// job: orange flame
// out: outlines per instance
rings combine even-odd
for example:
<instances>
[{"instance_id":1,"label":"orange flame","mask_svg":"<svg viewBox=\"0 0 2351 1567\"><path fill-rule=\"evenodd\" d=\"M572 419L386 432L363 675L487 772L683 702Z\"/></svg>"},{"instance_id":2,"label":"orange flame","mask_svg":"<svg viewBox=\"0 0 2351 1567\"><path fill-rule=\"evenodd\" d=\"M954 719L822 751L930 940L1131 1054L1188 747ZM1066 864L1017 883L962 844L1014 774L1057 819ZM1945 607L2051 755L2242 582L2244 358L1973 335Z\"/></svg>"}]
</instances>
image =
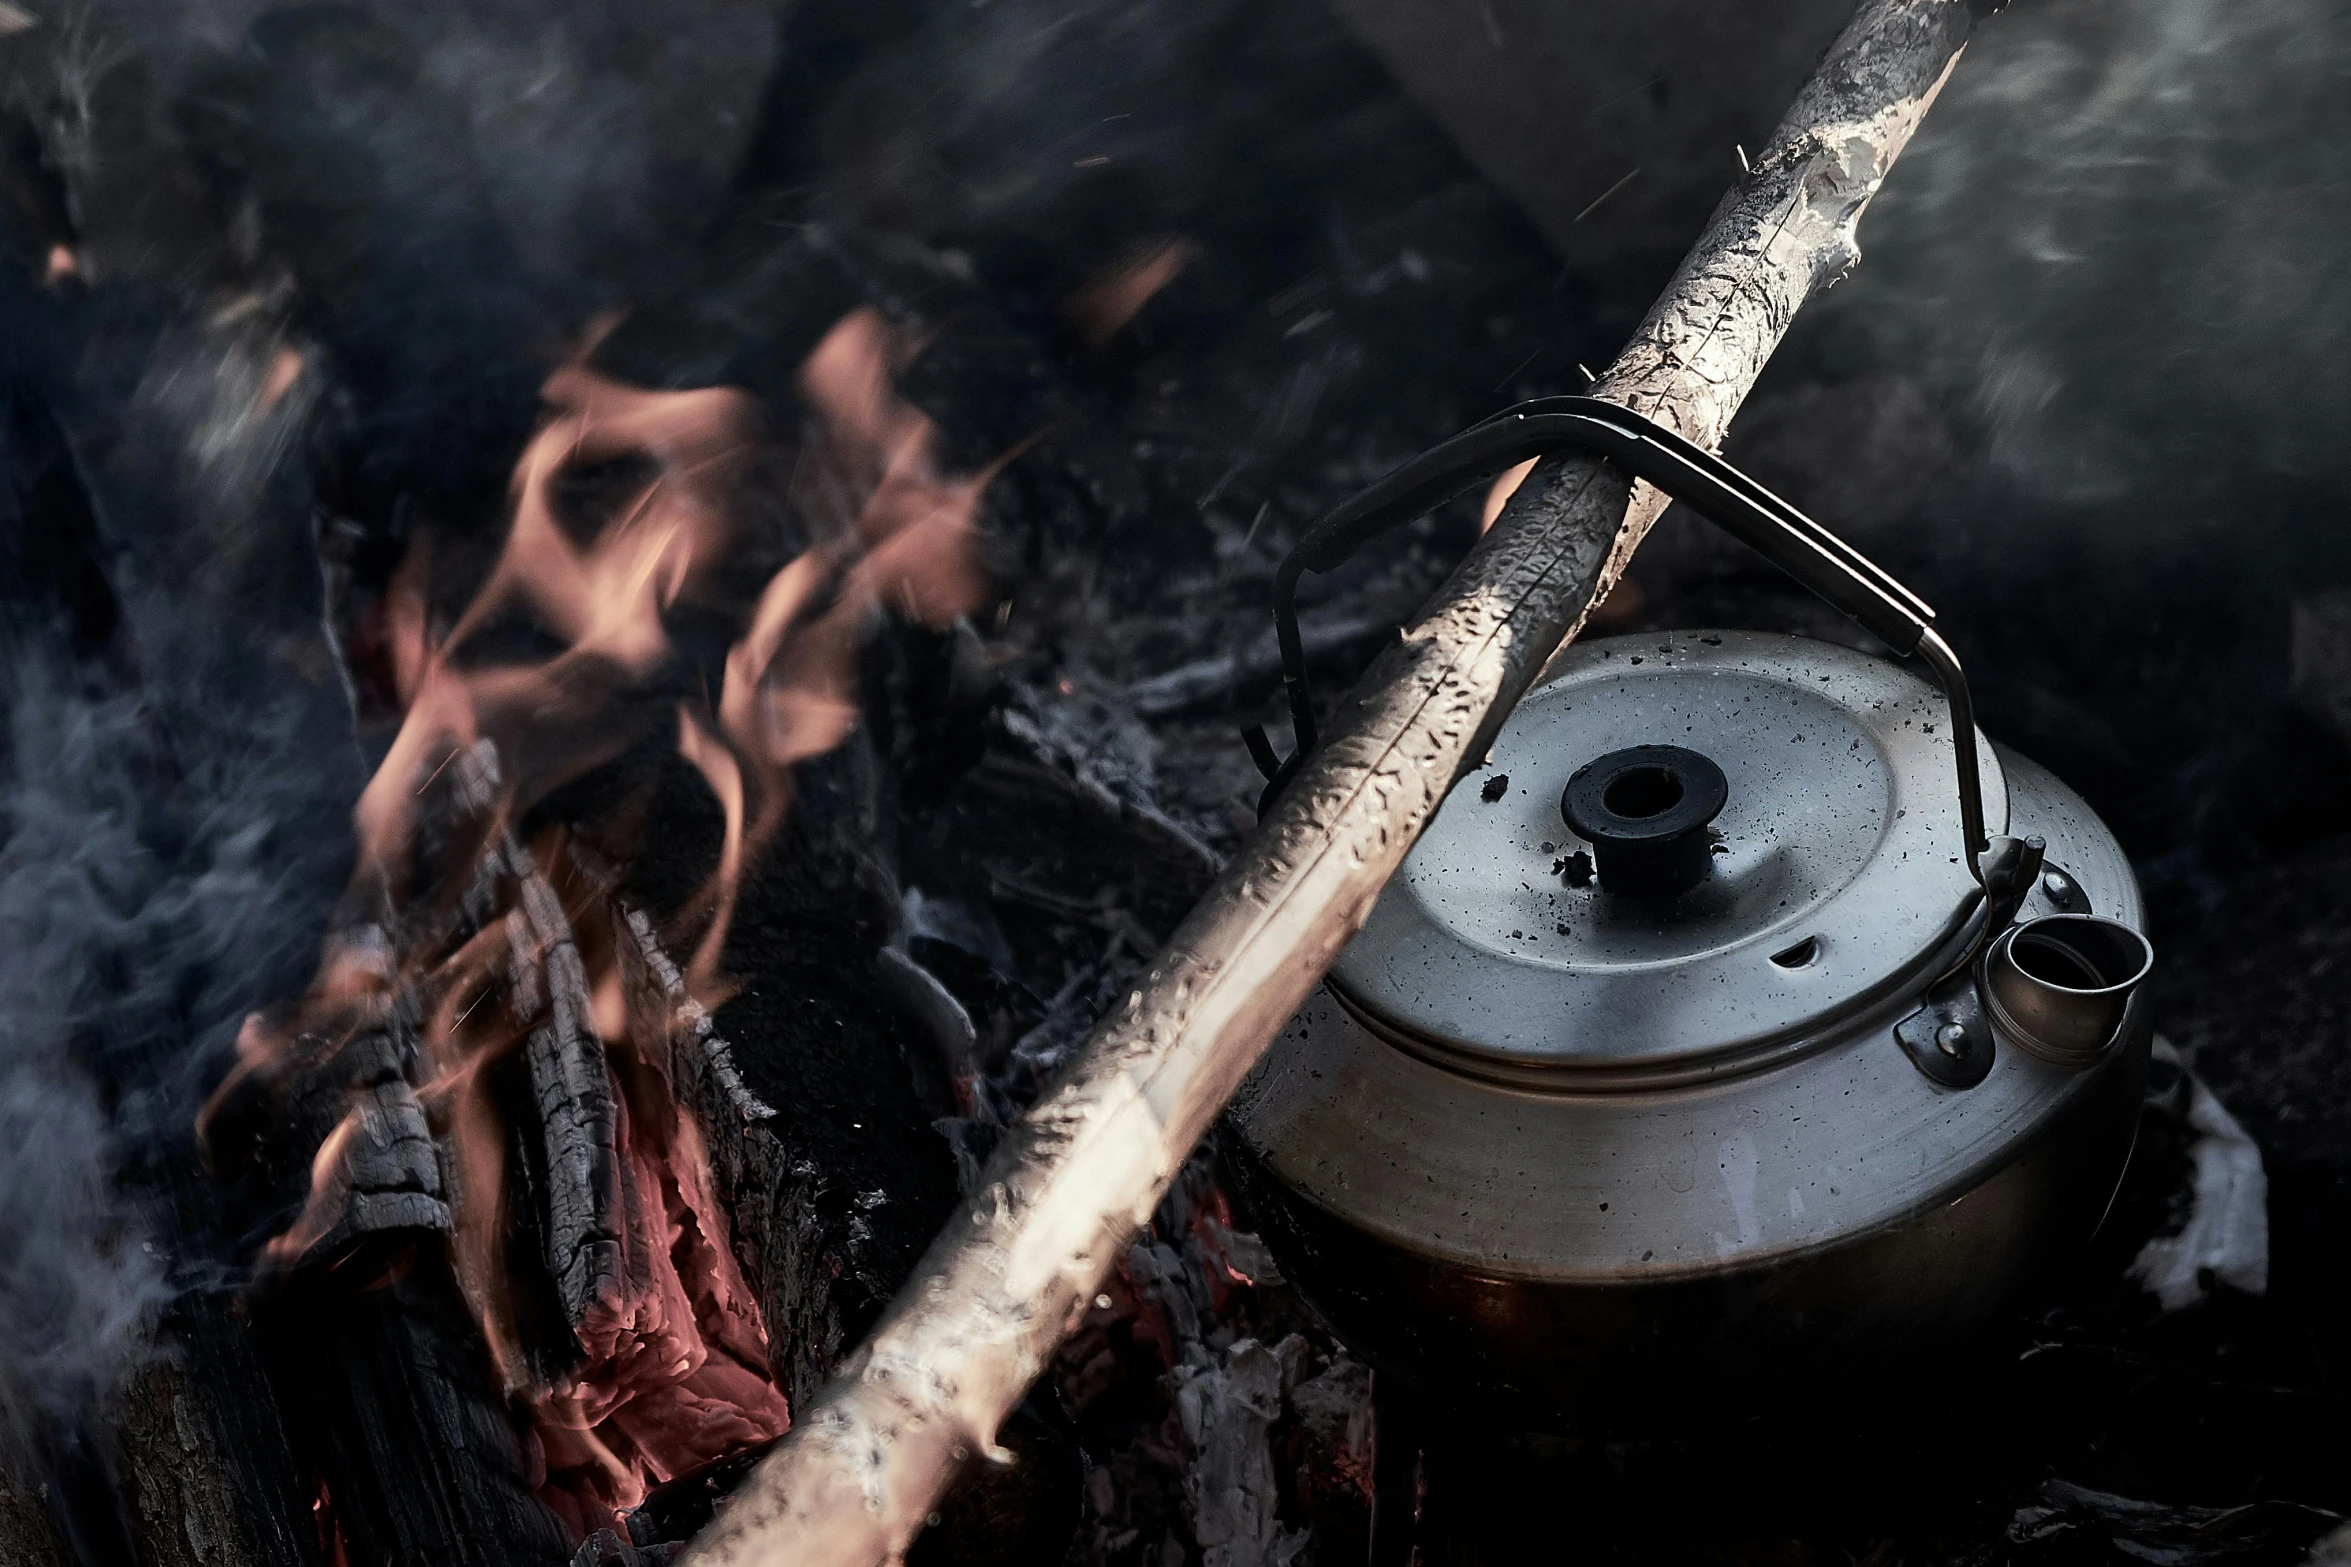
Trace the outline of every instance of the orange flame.
<instances>
[{"instance_id":1,"label":"orange flame","mask_svg":"<svg viewBox=\"0 0 2351 1567\"><path fill-rule=\"evenodd\" d=\"M1176 278L1196 253L1192 243L1181 238L1162 241L1139 252L1129 260L1083 287L1066 302L1064 311L1088 343L1100 347L1127 325L1149 300Z\"/></svg>"},{"instance_id":2,"label":"orange flame","mask_svg":"<svg viewBox=\"0 0 2351 1567\"><path fill-rule=\"evenodd\" d=\"M799 387L810 418L788 497L814 539L750 596L729 575L756 535L754 500L771 464L756 402L733 388L662 392L627 386L574 362L545 383L546 418L516 464L511 528L481 589L451 625L435 627L422 539L391 583L382 614L392 685L406 706L402 726L354 810L361 857L353 907L385 910L402 949L395 964L383 940L333 943L308 996L278 1017L248 1019L236 1067L198 1123L209 1139L226 1100L331 1065L364 1034L418 1016L413 1098L445 1153L451 1263L510 1391L529 1415L549 1476L541 1494L584 1535L640 1500L649 1484L780 1435L790 1418L772 1382L754 1296L735 1264L699 1135L668 1084L666 1022L630 1007L607 882L579 872L559 831L522 846L514 829L547 794L675 723L677 749L719 800L726 826L716 868L679 917L696 939L687 993L708 1009L728 992L721 963L741 881L787 814L794 765L838 746L856 729L858 653L885 608L939 626L983 602L978 505L1004 458L974 476L943 471L935 426L894 390L920 342L869 308L837 322L802 366ZM550 1381L531 1370L525 1310L509 1276L519 1184L507 1178L511 1132L496 1081L527 1042L561 1023L603 1058L620 1192L611 1243L622 1258L575 1324L576 1364ZM355 1079L347 1110L313 1157L310 1199L263 1259L272 1272L303 1267L336 1230L345 1159L371 1134L370 1087ZM685 603L741 617L715 696L678 700L672 615ZM495 662L482 649L524 637L553 645L543 657ZM556 996L560 968L582 992Z\"/></svg>"},{"instance_id":3,"label":"orange flame","mask_svg":"<svg viewBox=\"0 0 2351 1567\"><path fill-rule=\"evenodd\" d=\"M1530 458L1513 466L1497 477L1490 486L1482 507L1480 526L1480 533L1489 531L1508 503L1535 467L1535 459Z\"/></svg>"}]
</instances>

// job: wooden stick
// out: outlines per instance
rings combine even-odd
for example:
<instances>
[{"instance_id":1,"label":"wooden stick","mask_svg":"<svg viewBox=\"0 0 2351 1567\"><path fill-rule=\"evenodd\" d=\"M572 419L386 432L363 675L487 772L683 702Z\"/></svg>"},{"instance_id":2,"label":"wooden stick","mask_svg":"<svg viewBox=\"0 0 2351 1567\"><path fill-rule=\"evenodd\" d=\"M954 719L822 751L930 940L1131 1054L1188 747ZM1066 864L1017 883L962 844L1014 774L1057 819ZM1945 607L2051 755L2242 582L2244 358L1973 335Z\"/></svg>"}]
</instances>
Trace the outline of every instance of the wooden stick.
<instances>
[{"instance_id":1,"label":"wooden stick","mask_svg":"<svg viewBox=\"0 0 2351 1567\"><path fill-rule=\"evenodd\" d=\"M1480 761L1498 724L1614 580L1664 503L1599 463L1573 458L1541 465L1399 643L1377 661L1330 722L1328 737L1137 988L1099 1024L1065 1079L1023 1120L871 1337L777 1452L764 1461L687 1554L694 1567L866 1567L897 1561L962 1465L994 1454L993 1434L1084 1311L1232 1091L1335 957L1456 779ZM1800 304L1858 260L1853 227L1954 65L1970 24L1966 0L1866 0L1596 391L1713 448Z\"/></svg>"}]
</instances>

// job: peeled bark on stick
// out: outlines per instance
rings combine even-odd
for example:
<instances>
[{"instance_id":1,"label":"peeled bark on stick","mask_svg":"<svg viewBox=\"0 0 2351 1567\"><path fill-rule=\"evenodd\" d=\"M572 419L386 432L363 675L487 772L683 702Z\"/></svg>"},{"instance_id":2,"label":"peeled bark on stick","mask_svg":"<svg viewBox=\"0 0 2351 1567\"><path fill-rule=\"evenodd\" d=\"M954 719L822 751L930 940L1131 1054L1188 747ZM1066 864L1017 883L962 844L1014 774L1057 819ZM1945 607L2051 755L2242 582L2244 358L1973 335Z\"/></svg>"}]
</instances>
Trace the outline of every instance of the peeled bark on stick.
<instances>
[{"instance_id":1,"label":"peeled bark on stick","mask_svg":"<svg viewBox=\"0 0 2351 1567\"><path fill-rule=\"evenodd\" d=\"M1397 645L1377 661L1332 719L1328 737L1136 989L1094 1032L1066 1079L1023 1120L865 1346L692 1547L693 1567L866 1567L898 1559L962 1464L994 1452L993 1435L1076 1321L1233 1090L1339 951L1457 778L1478 764L1501 720L1617 577L1664 502L1602 463L1568 458L1542 464ZM1742 183L1732 190L1629 346L1593 390L1713 448L1801 303L1856 262L1855 224L1957 61L1971 18L1966 0L1865 0Z\"/></svg>"}]
</instances>

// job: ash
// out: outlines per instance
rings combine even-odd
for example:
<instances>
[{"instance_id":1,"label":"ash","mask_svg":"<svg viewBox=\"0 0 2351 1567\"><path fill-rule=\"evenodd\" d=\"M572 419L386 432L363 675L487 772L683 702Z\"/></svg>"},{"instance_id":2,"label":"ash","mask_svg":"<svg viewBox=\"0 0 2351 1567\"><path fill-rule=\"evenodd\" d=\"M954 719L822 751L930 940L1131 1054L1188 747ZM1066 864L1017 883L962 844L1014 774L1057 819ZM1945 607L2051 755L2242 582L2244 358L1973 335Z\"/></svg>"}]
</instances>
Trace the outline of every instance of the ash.
<instances>
[{"instance_id":1,"label":"ash","mask_svg":"<svg viewBox=\"0 0 2351 1567\"><path fill-rule=\"evenodd\" d=\"M401 718L385 624L401 564L427 539L440 598L462 604L497 556L540 385L568 357L645 388L742 387L779 429L802 421L797 370L836 321L867 305L918 332L898 381L960 472L982 472L990 603L943 630L885 616L864 657L857 736L814 761L725 950L742 989L712 1015L802 1192L788 1243L740 1244L797 1417L1011 1123L1143 967L1255 818L1243 725L1287 736L1265 603L1273 566L1316 516L1414 452L1511 399L1583 390L1836 26L1835 7L1789 5L1766 50L1692 23L1628 42L1587 7L1362 4L768 5L142 5L0 6L0 325L6 325L0 653L0 1342L0 1536L35 1560L316 1562L312 1443L347 1415L241 1339L259 1252L299 1202L280 1182L208 1175L191 1130L245 1015L303 991L354 857L349 814ZM2340 781L2351 758L2343 498L2345 20L2317 1L2068 3L1991 18L1863 229L1866 264L1799 323L1728 451L1936 602L1973 676L1985 728L2063 775L2119 831L2150 893L2167 1054L2124 1192L2073 1277L1886 1399L1661 1443L1498 1437L1434 1413L1422 1421L1420 1560L1845 1561L2293 1561L2351 1508L2343 1312L2351 1252L2351 917ZM1365 1559L1373 1491L1372 1375L1322 1328L1226 1197L1205 1148L1004 1437L1019 1463L950 1497L915 1559L1253 1567ZM1669 517L1602 614L1601 631L1733 625L1850 637L1734 548ZM1303 628L1321 690L1343 690L1477 533L1472 496L1307 585ZM660 824L621 879L633 906L675 913L719 851L716 809L674 759L634 756L553 798L547 820ZM371 1329L497 1438L498 1495L527 1491L477 1346L425 1267L369 1303ZM584 1559L664 1556L721 1502L739 1461L659 1487ZM201 1486L165 1484L156 1410L190 1411L235 1523L190 1557ZM1499 100L1602 74L1581 120ZM454 1528L415 1560L484 1561ZM821 1300L778 1285L800 1246Z\"/></svg>"}]
</instances>

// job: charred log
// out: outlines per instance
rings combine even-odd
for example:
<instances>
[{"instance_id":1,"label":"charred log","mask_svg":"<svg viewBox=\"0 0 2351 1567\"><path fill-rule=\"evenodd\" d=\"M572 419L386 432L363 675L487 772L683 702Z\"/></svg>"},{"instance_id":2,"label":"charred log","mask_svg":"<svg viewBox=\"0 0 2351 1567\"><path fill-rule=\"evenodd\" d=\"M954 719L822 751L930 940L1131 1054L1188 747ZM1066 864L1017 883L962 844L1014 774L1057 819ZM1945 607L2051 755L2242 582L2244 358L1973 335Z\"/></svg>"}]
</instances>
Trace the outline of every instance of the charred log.
<instances>
[{"instance_id":1,"label":"charred log","mask_svg":"<svg viewBox=\"0 0 2351 1567\"><path fill-rule=\"evenodd\" d=\"M645 906L616 945L638 977L630 988L638 1014L679 1033L674 1080L703 1127L748 1273L757 1283L781 1386L796 1407L828 1378L843 1348L865 1330L911 1265L929 1228L954 1200L953 1166L910 1082L909 1063L935 1059L935 1045L920 1023L890 1004L877 966L898 918L896 883L873 838L876 777L870 756L856 744L803 768L794 809L766 865L743 889L724 957L727 972L748 976L741 990L707 1016L688 1004L679 974L655 939L655 912L686 901L720 827L707 793L666 763L648 831L673 852L641 864L632 890Z\"/></svg>"},{"instance_id":2,"label":"charred log","mask_svg":"<svg viewBox=\"0 0 2351 1567\"><path fill-rule=\"evenodd\" d=\"M311 1567L324 1559L308 1495L261 1356L235 1303L217 1293L183 1296L158 1329L159 1355L124 1392L118 1428L124 1498L136 1558L148 1567Z\"/></svg>"},{"instance_id":3,"label":"charred log","mask_svg":"<svg viewBox=\"0 0 2351 1567\"><path fill-rule=\"evenodd\" d=\"M586 973L558 898L535 870L521 877L521 905L508 919L510 941L515 941L517 981L510 1002L525 1018L545 1017L531 1031L525 1048L546 1172L546 1265L557 1286L572 1330L578 1333L601 1298L619 1296L623 1229L619 1116L602 1044L590 1027L591 1002Z\"/></svg>"},{"instance_id":4,"label":"charred log","mask_svg":"<svg viewBox=\"0 0 2351 1567\"><path fill-rule=\"evenodd\" d=\"M27 1567L65 1567L68 1560L65 1543L58 1535L47 1501L37 1485L26 1483L5 1469L0 1469L0 1550L10 1562L21 1562Z\"/></svg>"},{"instance_id":5,"label":"charred log","mask_svg":"<svg viewBox=\"0 0 2351 1567\"><path fill-rule=\"evenodd\" d=\"M562 1523L532 1493L544 1460L520 1438L470 1317L450 1280L427 1255L376 1289L352 1293L326 1282L323 1295L297 1288L260 1315L278 1399L303 1437L304 1453L319 1475L346 1560L439 1561L494 1567L567 1561L572 1551Z\"/></svg>"}]
</instances>

